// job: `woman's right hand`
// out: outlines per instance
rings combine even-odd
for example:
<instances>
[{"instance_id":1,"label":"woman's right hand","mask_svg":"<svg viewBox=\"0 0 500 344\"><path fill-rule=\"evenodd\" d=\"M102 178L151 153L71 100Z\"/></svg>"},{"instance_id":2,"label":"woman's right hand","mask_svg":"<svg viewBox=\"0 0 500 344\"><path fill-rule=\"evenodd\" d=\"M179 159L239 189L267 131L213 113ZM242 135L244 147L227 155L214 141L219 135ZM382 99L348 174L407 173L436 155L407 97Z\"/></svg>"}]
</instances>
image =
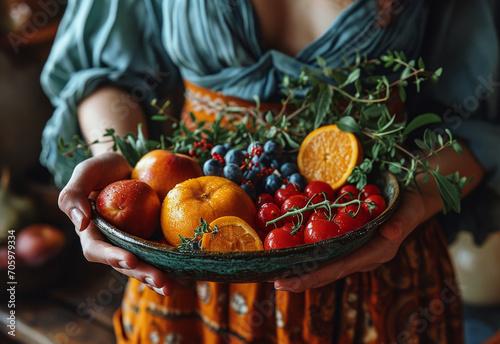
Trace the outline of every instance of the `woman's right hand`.
<instances>
[{"instance_id":1,"label":"woman's right hand","mask_svg":"<svg viewBox=\"0 0 500 344\"><path fill-rule=\"evenodd\" d=\"M75 226L76 231L80 238L83 253L88 261L109 265L119 272L136 279L163 295L169 295L176 288L185 284L172 279L165 273L151 265L139 260L132 253L108 243L91 220L91 210L88 198L95 199L99 191L112 182L130 178L132 168L123 156L116 153L105 153L86 160L78 165L75 169L70 180L59 195L59 207L71 220Z\"/></svg>"}]
</instances>

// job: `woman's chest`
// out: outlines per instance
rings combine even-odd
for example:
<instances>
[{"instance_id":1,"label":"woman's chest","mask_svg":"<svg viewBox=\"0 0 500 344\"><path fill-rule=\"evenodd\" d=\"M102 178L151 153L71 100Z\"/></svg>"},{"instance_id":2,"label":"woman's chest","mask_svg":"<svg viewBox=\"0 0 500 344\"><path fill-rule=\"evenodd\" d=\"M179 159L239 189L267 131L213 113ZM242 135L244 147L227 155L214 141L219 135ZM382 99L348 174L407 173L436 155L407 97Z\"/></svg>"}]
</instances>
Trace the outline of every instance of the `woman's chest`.
<instances>
[{"instance_id":1,"label":"woman's chest","mask_svg":"<svg viewBox=\"0 0 500 344\"><path fill-rule=\"evenodd\" d=\"M263 45L266 50L271 49L280 51L291 56L295 56L309 44L318 38L326 32L335 20L354 0L251 0L256 16L257 24L260 30Z\"/></svg>"}]
</instances>

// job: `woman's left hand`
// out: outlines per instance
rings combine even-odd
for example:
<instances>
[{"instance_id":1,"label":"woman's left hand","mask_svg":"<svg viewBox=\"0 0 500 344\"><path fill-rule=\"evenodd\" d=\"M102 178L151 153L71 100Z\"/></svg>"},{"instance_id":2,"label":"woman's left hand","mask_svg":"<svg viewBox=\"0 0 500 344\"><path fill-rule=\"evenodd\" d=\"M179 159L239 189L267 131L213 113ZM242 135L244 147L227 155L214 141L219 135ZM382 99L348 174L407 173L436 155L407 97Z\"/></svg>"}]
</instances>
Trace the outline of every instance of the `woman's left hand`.
<instances>
[{"instance_id":1,"label":"woman's left hand","mask_svg":"<svg viewBox=\"0 0 500 344\"><path fill-rule=\"evenodd\" d=\"M335 262L327 266L304 275L288 278L276 280L274 285L277 290L296 292L302 292L306 290L323 286L356 272L362 272L374 270L382 264L392 260L395 256L402 242L419 224L425 220L425 210L423 198L416 193L407 190L402 196L400 205L397 210L389 220L379 228L379 232L370 240L354 252Z\"/></svg>"}]
</instances>

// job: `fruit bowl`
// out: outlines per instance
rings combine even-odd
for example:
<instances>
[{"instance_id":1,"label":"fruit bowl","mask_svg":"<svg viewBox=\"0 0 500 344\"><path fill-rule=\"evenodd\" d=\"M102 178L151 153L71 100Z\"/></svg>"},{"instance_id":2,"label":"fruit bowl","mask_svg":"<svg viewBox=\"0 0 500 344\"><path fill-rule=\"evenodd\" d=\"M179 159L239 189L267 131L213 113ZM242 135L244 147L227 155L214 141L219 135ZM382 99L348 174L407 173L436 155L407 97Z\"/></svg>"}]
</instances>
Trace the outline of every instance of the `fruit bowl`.
<instances>
[{"instance_id":1,"label":"fruit bowl","mask_svg":"<svg viewBox=\"0 0 500 344\"><path fill-rule=\"evenodd\" d=\"M113 244L131 252L141 259L155 266L168 273L174 278L227 283L245 283L264 282L282 278L295 276L311 272L350 253L368 241L376 232L379 226L385 222L390 217L397 207L400 195L399 185L394 175L387 173L378 178L375 182L380 188L387 204L385 211L379 216L360 228L337 237L320 242L282 249L262 251L236 252L213 252L194 250L181 250L173 246L143 239L126 233L104 221L96 210L95 203L91 200L92 214L92 219L96 226L107 238Z\"/></svg>"}]
</instances>

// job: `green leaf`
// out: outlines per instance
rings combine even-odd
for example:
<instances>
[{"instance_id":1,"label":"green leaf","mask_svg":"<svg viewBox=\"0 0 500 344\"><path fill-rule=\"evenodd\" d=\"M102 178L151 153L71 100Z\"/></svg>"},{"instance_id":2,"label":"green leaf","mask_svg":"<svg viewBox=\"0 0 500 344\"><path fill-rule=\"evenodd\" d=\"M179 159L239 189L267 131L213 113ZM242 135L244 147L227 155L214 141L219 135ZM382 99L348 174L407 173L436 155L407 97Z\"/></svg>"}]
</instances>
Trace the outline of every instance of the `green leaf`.
<instances>
[{"instance_id":1,"label":"green leaf","mask_svg":"<svg viewBox=\"0 0 500 344\"><path fill-rule=\"evenodd\" d=\"M270 125L272 125L274 122L274 117L271 111L268 111L265 116L266 122Z\"/></svg>"},{"instance_id":2,"label":"green leaf","mask_svg":"<svg viewBox=\"0 0 500 344\"><path fill-rule=\"evenodd\" d=\"M253 98L256 105L255 106L257 110L258 111L260 107L260 97L259 99L258 95L254 95Z\"/></svg>"},{"instance_id":3,"label":"green leaf","mask_svg":"<svg viewBox=\"0 0 500 344\"><path fill-rule=\"evenodd\" d=\"M292 149L296 149L300 148L300 144L299 144L292 140L288 133L284 132L282 132L282 134L284 137L287 143Z\"/></svg>"},{"instance_id":4,"label":"green leaf","mask_svg":"<svg viewBox=\"0 0 500 344\"><path fill-rule=\"evenodd\" d=\"M429 147L430 152L431 151L435 149L434 148L436 144L437 139L437 135L431 130L427 129L425 129L424 134L424 141L427 147Z\"/></svg>"},{"instance_id":5,"label":"green leaf","mask_svg":"<svg viewBox=\"0 0 500 344\"><path fill-rule=\"evenodd\" d=\"M353 83L358 80L361 74L361 70L358 68L357 68L349 74L345 82L341 85L338 87L342 88L347 85Z\"/></svg>"},{"instance_id":6,"label":"green leaf","mask_svg":"<svg viewBox=\"0 0 500 344\"><path fill-rule=\"evenodd\" d=\"M426 113L416 117L408 124L403 132L403 135L406 136L413 131L423 126L435 123L437 123L441 122L441 118L436 114L430 113Z\"/></svg>"},{"instance_id":7,"label":"green leaf","mask_svg":"<svg viewBox=\"0 0 500 344\"><path fill-rule=\"evenodd\" d=\"M273 126L273 127L270 128L269 131L267 131L265 135L266 139L271 139L275 136L277 132L277 128Z\"/></svg>"},{"instance_id":8,"label":"green leaf","mask_svg":"<svg viewBox=\"0 0 500 344\"><path fill-rule=\"evenodd\" d=\"M322 124L329 110L332 100L333 94L333 90L325 84L321 84L321 85L316 102L315 110L315 120L314 127L315 129L319 128Z\"/></svg>"},{"instance_id":9,"label":"green leaf","mask_svg":"<svg viewBox=\"0 0 500 344\"><path fill-rule=\"evenodd\" d=\"M404 87L400 84L398 84L399 94L400 98L403 103L406 102L406 91Z\"/></svg>"},{"instance_id":10,"label":"green leaf","mask_svg":"<svg viewBox=\"0 0 500 344\"><path fill-rule=\"evenodd\" d=\"M380 116L384 111L384 106L383 106L376 104L377 105L366 106L363 110L362 115L364 115L371 118L375 118Z\"/></svg>"},{"instance_id":11,"label":"green leaf","mask_svg":"<svg viewBox=\"0 0 500 344\"><path fill-rule=\"evenodd\" d=\"M423 70L425 70L425 65L423 60L421 56L418 60L418 67Z\"/></svg>"},{"instance_id":12,"label":"green leaf","mask_svg":"<svg viewBox=\"0 0 500 344\"><path fill-rule=\"evenodd\" d=\"M388 166L388 170L392 173L395 174L399 174L401 171L401 167L400 165L395 163L396 164L391 164Z\"/></svg>"},{"instance_id":13,"label":"green leaf","mask_svg":"<svg viewBox=\"0 0 500 344\"><path fill-rule=\"evenodd\" d=\"M318 65L323 68L326 68L326 61L320 56L318 56L316 57Z\"/></svg>"},{"instance_id":14,"label":"green leaf","mask_svg":"<svg viewBox=\"0 0 500 344\"><path fill-rule=\"evenodd\" d=\"M443 212L446 213L451 210L459 213L461 209L460 203L461 193L456 185L455 185L448 179L440 174L436 172L431 170L430 172L434 178L438 187L439 192L444 203Z\"/></svg>"},{"instance_id":15,"label":"green leaf","mask_svg":"<svg viewBox=\"0 0 500 344\"><path fill-rule=\"evenodd\" d=\"M463 150L461 146L457 141L453 141L453 143L451 145L454 150L459 154L462 154L463 152Z\"/></svg>"},{"instance_id":16,"label":"green leaf","mask_svg":"<svg viewBox=\"0 0 500 344\"><path fill-rule=\"evenodd\" d=\"M417 146L421 149L425 151L427 151L432 150L427 146L426 146L425 142L423 140L419 139L415 139L415 141L414 141Z\"/></svg>"},{"instance_id":17,"label":"green leaf","mask_svg":"<svg viewBox=\"0 0 500 344\"><path fill-rule=\"evenodd\" d=\"M339 119L336 124L340 130L349 133L361 133L361 129L359 125L354 118L350 116L346 116Z\"/></svg>"}]
</instances>

